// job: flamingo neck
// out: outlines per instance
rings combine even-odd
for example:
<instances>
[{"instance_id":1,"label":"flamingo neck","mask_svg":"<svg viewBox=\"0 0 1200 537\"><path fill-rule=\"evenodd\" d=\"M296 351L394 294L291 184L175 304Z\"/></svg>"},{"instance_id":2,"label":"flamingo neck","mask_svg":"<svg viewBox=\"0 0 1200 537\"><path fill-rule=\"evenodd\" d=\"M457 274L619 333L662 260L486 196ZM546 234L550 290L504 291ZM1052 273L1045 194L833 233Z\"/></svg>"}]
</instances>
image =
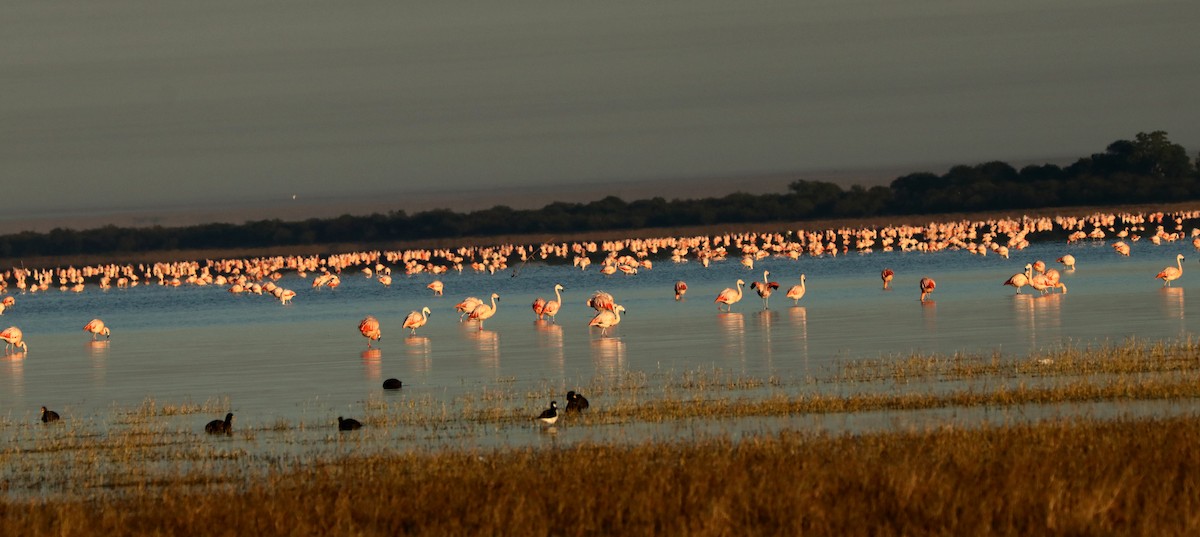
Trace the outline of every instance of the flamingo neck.
<instances>
[{"instance_id":1,"label":"flamingo neck","mask_svg":"<svg viewBox=\"0 0 1200 537\"><path fill-rule=\"evenodd\" d=\"M556 298L556 302L560 303L561 305L561 297L560 292L558 287L556 285L555 290Z\"/></svg>"}]
</instances>

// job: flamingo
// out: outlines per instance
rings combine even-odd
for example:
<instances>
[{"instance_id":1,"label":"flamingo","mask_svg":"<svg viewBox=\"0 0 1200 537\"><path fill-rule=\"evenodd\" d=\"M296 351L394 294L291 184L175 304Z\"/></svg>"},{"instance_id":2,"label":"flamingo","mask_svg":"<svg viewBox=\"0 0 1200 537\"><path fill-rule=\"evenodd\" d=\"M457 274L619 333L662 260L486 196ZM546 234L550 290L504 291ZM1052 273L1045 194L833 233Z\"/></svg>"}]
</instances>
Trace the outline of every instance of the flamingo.
<instances>
[{"instance_id":1,"label":"flamingo","mask_svg":"<svg viewBox=\"0 0 1200 537\"><path fill-rule=\"evenodd\" d=\"M425 325L431 312L428 307L423 307L421 311L412 311L405 319L402 326L411 330L411 335L415 335L416 329Z\"/></svg>"},{"instance_id":2,"label":"flamingo","mask_svg":"<svg viewBox=\"0 0 1200 537\"><path fill-rule=\"evenodd\" d=\"M889 268L884 268L881 273L881 278L883 282L883 289L890 289L890 283L894 277L894 271Z\"/></svg>"},{"instance_id":3,"label":"flamingo","mask_svg":"<svg viewBox=\"0 0 1200 537\"><path fill-rule=\"evenodd\" d=\"M1033 265L1026 263L1024 272L1015 274L1005 281L1002 285L1009 285L1015 287L1017 294L1021 294L1021 288L1026 285L1029 285L1032 275Z\"/></svg>"},{"instance_id":4,"label":"flamingo","mask_svg":"<svg viewBox=\"0 0 1200 537\"><path fill-rule=\"evenodd\" d=\"M922 303L926 302L926 297L934 291L936 287L936 282L932 278L924 277L920 280L919 284L921 292L920 300Z\"/></svg>"},{"instance_id":5,"label":"flamingo","mask_svg":"<svg viewBox=\"0 0 1200 537\"><path fill-rule=\"evenodd\" d=\"M1063 294L1067 293L1067 289L1065 283L1061 282L1061 276L1058 270L1051 268L1046 271L1044 275L1048 284L1050 289L1057 288L1061 288Z\"/></svg>"},{"instance_id":6,"label":"flamingo","mask_svg":"<svg viewBox=\"0 0 1200 537\"><path fill-rule=\"evenodd\" d=\"M1171 281L1178 279L1182 276L1183 270L1182 262L1184 259L1183 253L1177 254L1177 267L1166 267L1154 277L1164 280L1164 287L1169 286Z\"/></svg>"},{"instance_id":7,"label":"flamingo","mask_svg":"<svg viewBox=\"0 0 1200 537\"><path fill-rule=\"evenodd\" d=\"M103 321L97 318L92 320L83 327L83 331L91 332L93 341L96 340L99 335L103 335L107 338L110 338L110 331Z\"/></svg>"},{"instance_id":8,"label":"flamingo","mask_svg":"<svg viewBox=\"0 0 1200 537\"><path fill-rule=\"evenodd\" d=\"M800 274L800 284L790 287L785 296L794 300L794 305L798 305L798 301L806 294L806 278L805 274Z\"/></svg>"},{"instance_id":9,"label":"flamingo","mask_svg":"<svg viewBox=\"0 0 1200 537\"><path fill-rule=\"evenodd\" d=\"M491 305L481 303L473 309L469 317L469 319L478 321L478 329L483 331L483 324L486 319L491 318L495 314L499 297L498 293L493 293L491 296Z\"/></svg>"},{"instance_id":10,"label":"flamingo","mask_svg":"<svg viewBox=\"0 0 1200 537\"><path fill-rule=\"evenodd\" d=\"M586 303L590 307L592 307L598 311L603 310L612 310L614 306L614 299L611 294L601 291L596 291Z\"/></svg>"},{"instance_id":11,"label":"flamingo","mask_svg":"<svg viewBox=\"0 0 1200 537\"><path fill-rule=\"evenodd\" d=\"M1071 254L1067 254L1058 258L1057 262L1061 263L1069 270L1075 270L1075 259Z\"/></svg>"},{"instance_id":12,"label":"flamingo","mask_svg":"<svg viewBox=\"0 0 1200 537\"><path fill-rule=\"evenodd\" d=\"M675 300L679 301L682 299L688 288L687 284L682 280L676 282L674 286L675 294Z\"/></svg>"},{"instance_id":13,"label":"flamingo","mask_svg":"<svg viewBox=\"0 0 1200 537\"><path fill-rule=\"evenodd\" d=\"M481 300L475 297L468 297L456 305L455 309L460 312L460 322L462 322L465 316L469 315L478 305L482 304Z\"/></svg>"},{"instance_id":14,"label":"flamingo","mask_svg":"<svg viewBox=\"0 0 1200 537\"><path fill-rule=\"evenodd\" d=\"M1111 245L1117 253L1124 256L1130 256L1130 247L1124 241L1119 241Z\"/></svg>"},{"instance_id":15,"label":"flamingo","mask_svg":"<svg viewBox=\"0 0 1200 537\"><path fill-rule=\"evenodd\" d=\"M715 303L724 304L727 306L726 311L730 311L733 304L741 300L743 295L742 288L745 282L739 278L736 282L736 289L732 288L727 288L720 292L714 301ZM722 308L718 304L718 312Z\"/></svg>"},{"instance_id":16,"label":"flamingo","mask_svg":"<svg viewBox=\"0 0 1200 537\"><path fill-rule=\"evenodd\" d=\"M589 323L589 327L595 326L602 328L602 337L606 337L607 328L613 327L621 322L621 318L620 313L626 311L624 307L620 305L616 305L610 310L606 309L599 312Z\"/></svg>"},{"instance_id":17,"label":"flamingo","mask_svg":"<svg viewBox=\"0 0 1200 537\"><path fill-rule=\"evenodd\" d=\"M545 307L547 303L545 299L539 297L533 301L532 305L532 309L539 320L543 319Z\"/></svg>"},{"instance_id":18,"label":"flamingo","mask_svg":"<svg viewBox=\"0 0 1200 537\"><path fill-rule=\"evenodd\" d=\"M368 315L360 323L358 328L363 336L367 338L368 348L371 348L371 340L381 340L381 333L379 321L372 316Z\"/></svg>"},{"instance_id":19,"label":"flamingo","mask_svg":"<svg viewBox=\"0 0 1200 537\"><path fill-rule=\"evenodd\" d=\"M764 310L769 309L768 304L769 297L776 288L777 290L780 286L778 282L768 281L769 271L764 270L762 282L755 281L751 283L751 288L756 290L757 294L764 300Z\"/></svg>"},{"instance_id":20,"label":"flamingo","mask_svg":"<svg viewBox=\"0 0 1200 537\"><path fill-rule=\"evenodd\" d=\"M28 349L26 344L23 340L23 334L21 330L15 326L10 326L10 327L0 332L0 339L6 342L6 347L5 352L8 354L15 351L18 347L27 352Z\"/></svg>"},{"instance_id":21,"label":"flamingo","mask_svg":"<svg viewBox=\"0 0 1200 537\"><path fill-rule=\"evenodd\" d=\"M433 291L435 296L442 296L443 292L444 284L439 280L435 280L426 286L427 288Z\"/></svg>"},{"instance_id":22,"label":"flamingo","mask_svg":"<svg viewBox=\"0 0 1200 537\"><path fill-rule=\"evenodd\" d=\"M1033 271L1039 274L1044 274L1046 271L1046 266L1044 262L1040 260L1036 260L1031 266Z\"/></svg>"},{"instance_id":23,"label":"flamingo","mask_svg":"<svg viewBox=\"0 0 1200 537\"><path fill-rule=\"evenodd\" d=\"M290 304L290 302L296 295L295 291L288 289L283 289L279 292L278 297L281 302L281 304L285 305Z\"/></svg>"},{"instance_id":24,"label":"flamingo","mask_svg":"<svg viewBox=\"0 0 1200 537\"><path fill-rule=\"evenodd\" d=\"M545 302L542 312L544 316L549 317L551 320L556 322L556 316L560 309L561 305L561 293L565 288L560 284L556 283L554 289L556 298L553 300Z\"/></svg>"}]
</instances>

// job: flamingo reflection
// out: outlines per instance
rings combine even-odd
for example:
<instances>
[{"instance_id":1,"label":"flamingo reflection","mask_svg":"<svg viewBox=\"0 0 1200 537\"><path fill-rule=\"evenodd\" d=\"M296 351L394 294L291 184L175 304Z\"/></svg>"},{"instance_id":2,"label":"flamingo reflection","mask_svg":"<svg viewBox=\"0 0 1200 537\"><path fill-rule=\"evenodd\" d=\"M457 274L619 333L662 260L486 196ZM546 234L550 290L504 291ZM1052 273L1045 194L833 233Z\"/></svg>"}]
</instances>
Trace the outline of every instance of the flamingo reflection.
<instances>
[{"instance_id":1,"label":"flamingo reflection","mask_svg":"<svg viewBox=\"0 0 1200 537\"><path fill-rule=\"evenodd\" d=\"M382 357L381 349L375 348L365 350L360 353L360 357L363 365L366 378L371 379L377 379L381 377Z\"/></svg>"},{"instance_id":2,"label":"flamingo reflection","mask_svg":"<svg viewBox=\"0 0 1200 537\"><path fill-rule=\"evenodd\" d=\"M431 342L430 338L422 336L409 336L404 339L405 349L406 354L414 358L412 362L414 371L429 371L431 364Z\"/></svg>"},{"instance_id":3,"label":"flamingo reflection","mask_svg":"<svg viewBox=\"0 0 1200 537\"><path fill-rule=\"evenodd\" d=\"M1185 320L1185 289L1182 287L1160 287L1159 290L1164 308L1164 316L1169 319L1179 319L1179 325L1180 337L1186 337L1187 334Z\"/></svg>"},{"instance_id":4,"label":"flamingo reflection","mask_svg":"<svg viewBox=\"0 0 1200 537\"><path fill-rule=\"evenodd\" d=\"M609 374L618 373L625 369L625 343L617 338L599 338L590 340L593 360L596 366L597 370Z\"/></svg>"},{"instance_id":5,"label":"flamingo reflection","mask_svg":"<svg viewBox=\"0 0 1200 537\"><path fill-rule=\"evenodd\" d=\"M24 387L23 370L24 359L27 353L24 350L19 352L13 353L0 356L0 362L7 362L9 371L8 376L11 382L13 395L20 396L24 396Z\"/></svg>"},{"instance_id":6,"label":"flamingo reflection","mask_svg":"<svg viewBox=\"0 0 1200 537\"><path fill-rule=\"evenodd\" d=\"M534 323L538 334L538 345L540 348L549 349L552 362L558 369L560 374L565 363L565 355L563 343L563 331L561 325L543 320L539 320Z\"/></svg>"},{"instance_id":7,"label":"flamingo reflection","mask_svg":"<svg viewBox=\"0 0 1200 537\"><path fill-rule=\"evenodd\" d=\"M493 368L499 367L500 358L499 343L499 335L496 331L480 329L468 332L467 337L475 342L480 358L481 364Z\"/></svg>"}]
</instances>

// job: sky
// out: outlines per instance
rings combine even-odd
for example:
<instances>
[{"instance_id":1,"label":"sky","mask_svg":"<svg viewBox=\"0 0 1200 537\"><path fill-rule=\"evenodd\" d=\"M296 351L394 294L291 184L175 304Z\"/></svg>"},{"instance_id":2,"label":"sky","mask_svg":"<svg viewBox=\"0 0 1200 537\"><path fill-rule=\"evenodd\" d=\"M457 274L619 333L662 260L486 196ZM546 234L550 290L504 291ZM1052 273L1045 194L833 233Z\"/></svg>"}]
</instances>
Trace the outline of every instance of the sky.
<instances>
[{"instance_id":1,"label":"sky","mask_svg":"<svg viewBox=\"0 0 1200 537\"><path fill-rule=\"evenodd\" d=\"M0 231L74 223L171 224L183 212L195 219L227 220L423 209L438 205L464 211L493 205L538 206L555 200L586 201L607 195L685 197L782 190L796 177L881 185L904 173L996 160L1018 163L1070 162L1142 131L1164 130L1194 158L1200 149L1196 100L1200 86L1200 2L1142 0L893 1L889 0L577 2L547 1L210 1L60 0L52 2L5 2L0 19Z\"/></svg>"}]
</instances>

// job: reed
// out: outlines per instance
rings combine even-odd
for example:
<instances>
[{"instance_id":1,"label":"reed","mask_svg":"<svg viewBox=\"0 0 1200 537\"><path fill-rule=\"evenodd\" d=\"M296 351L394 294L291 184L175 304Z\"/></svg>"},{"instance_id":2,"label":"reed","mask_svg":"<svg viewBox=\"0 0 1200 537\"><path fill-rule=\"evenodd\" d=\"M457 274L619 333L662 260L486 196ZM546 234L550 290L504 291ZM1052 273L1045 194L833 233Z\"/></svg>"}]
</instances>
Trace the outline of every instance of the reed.
<instances>
[{"instance_id":1,"label":"reed","mask_svg":"<svg viewBox=\"0 0 1200 537\"><path fill-rule=\"evenodd\" d=\"M1200 450L1200 416L1165 419L1073 420L968 429L946 427L931 430L831 436L793 431L736 440L721 435L692 441L630 445L588 444L552 449L460 450L341 457L302 464L284 465L243 486L227 474L183 471L144 481L137 474L115 485L132 489L130 495L103 503L80 498L57 501L0 501L0 531L7 535L427 535L962 535L1095 534L1184 535L1200 531Z\"/></svg>"}]
</instances>

